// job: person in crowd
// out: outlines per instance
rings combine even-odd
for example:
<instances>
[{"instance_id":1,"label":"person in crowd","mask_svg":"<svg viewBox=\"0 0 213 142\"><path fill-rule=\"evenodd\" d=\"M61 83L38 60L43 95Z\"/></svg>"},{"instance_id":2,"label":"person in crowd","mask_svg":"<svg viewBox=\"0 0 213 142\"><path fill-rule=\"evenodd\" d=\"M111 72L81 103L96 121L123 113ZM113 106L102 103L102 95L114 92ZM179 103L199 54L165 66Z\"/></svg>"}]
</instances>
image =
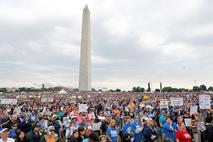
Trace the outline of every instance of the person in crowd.
<instances>
[{"instance_id":1,"label":"person in crowd","mask_svg":"<svg viewBox=\"0 0 213 142\"><path fill-rule=\"evenodd\" d=\"M48 130L46 132L41 138L40 142L59 142L58 136L55 132L55 129L53 125L50 125L48 128Z\"/></svg>"},{"instance_id":2,"label":"person in crowd","mask_svg":"<svg viewBox=\"0 0 213 142\"><path fill-rule=\"evenodd\" d=\"M66 128L65 133L65 137L67 141L71 138L72 135L74 130L79 128L77 127L79 126L75 125L75 122L71 120L70 125Z\"/></svg>"},{"instance_id":3,"label":"person in crowd","mask_svg":"<svg viewBox=\"0 0 213 142\"><path fill-rule=\"evenodd\" d=\"M206 130L204 131L205 137L206 142L213 142L213 116L211 116L209 115L206 119L206 123L205 127L206 125Z\"/></svg>"},{"instance_id":4,"label":"person in crowd","mask_svg":"<svg viewBox=\"0 0 213 142\"><path fill-rule=\"evenodd\" d=\"M164 123L164 128L165 140L168 142L175 142L176 138L176 132L178 129L177 125L174 123L173 122L172 118L170 117L168 117L165 124Z\"/></svg>"},{"instance_id":5,"label":"person in crowd","mask_svg":"<svg viewBox=\"0 0 213 142\"><path fill-rule=\"evenodd\" d=\"M86 129L83 127L78 127L79 137L79 141L82 142L85 137Z\"/></svg>"},{"instance_id":6,"label":"person in crowd","mask_svg":"<svg viewBox=\"0 0 213 142\"><path fill-rule=\"evenodd\" d=\"M123 127L122 134L124 140L124 138L127 134L131 140L132 139L133 142L134 136L134 126L131 122L131 117L129 116L126 117L126 122Z\"/></svg>"},{"instance_id":7,"label":"person in crowd","mask_svg":"<svg viewBox=\"0 0 213 142\"><path fill-rule=\"evenodd\" d=\"M192 137L190 135L186 129L185 125L183 124L185 123L180 123L179 126L178 131L176 133L176 142L191 142Z\"/></svg>"},{"instance_id":8,"label":"person in crowd","mask_svg":"<svg viewBox=\"0 0 213 142\"><path fill-rule=\"evenodd\" d=\"M107 129L106 134L107 142L118 142L119 138L119 131L116 127L116 122L113 118L112 120L111 118L109 126Z\"/></svg>"},{"instance_id":9,"label":"person in crowd","mask_svg":"<svg viewBox=\"0 0 213 142\"><path fill-rule=\"evenodd\" d=\"M9 137L15 139L17 136L17 124L13 124L12 127L13 128L9 130Z\"/></svg>"},{"instance_id":10,"label":"person in crowd","mask_svg":"<svg viewBox=\"0 0 213 142\"><path fill-rule=\"evenodd\" d=\"M26 141L29 142L39 142L41 138L39 132L39 128L40 126L38 124L38 122L36 123L35 124L32 128L32 130L27 133L26 137Z\"/></svg>"},{"instance_id":11,"label":"person in crowd","mask_svg":"<svg viewBox=\"0 0 213 142\"><path fill-rule=\"evenodd\" d=\"M141 124L140 121L139 117L136 115L135 117L135 121L133 123L134 137L134 142L140 142L141 140L141 135L142 129L143 129Z\"/></svg>"},{"instance_id":12,"label":"person in crowd","mask_svg":"<svg viewBox=\"0 0 213 142\"><path fill-rule=\"evenodd\" d=\"M100 135L99 140L99 142L106 142L107 140L105 135Z\"/></svg>"},{"instance_id":13,"label":"person in crowd","mask_svg":"<svg viewBox=\"0 0 213 142\"><path fill-rule=\"evenodd\" d=\"M144 142L153 142L158 139L159 135L156 128L154 127L154 123L152 118L149 118L145 121L147 121L147 123L143 129L142 131L143 141Z\"/></svg>"},{"instance_id":14,"label":"person in crowd","mask_svg":"<svg viewBox=\"0 0 213 142\"><path fill-rule=\"evenodd\" d=\"M0 131L1 137L0 142L14 142L16 141L12 138L7 137L9 136L8 129L9 128L5 128Z\"/></svg>"},{"instance_id":15,"label":"person in crowd","mask_svg":"<svg viewBox=\"0 0 213 142\"><path fill-rule=\"evenodd\" d=\"M160 128L161 134L161 140L164 141L165 135L164 125L166 122L166 113L167 112L163 111L162 110L161 115L159 119Z\"/></svg>"},{"instance_id":16,"label":"person in crowd","mask_svg":"<svg viewBox=\"0 0 213 142\"><path fill-rule=\"evenodd\" d=\"M24 131L19 130L18 129L17 134L16 142L26 142L26 136Z\"/></svg>"},{"instance_id":17,"label":"person in crowd","mask_svg":"<svg viewBox=\"0 0 213 142\"><path fill-rule=\"evenodd\" d=\"M79 140L80 137L78 129L74 130L72 135L69 141L70 142L82 142L82 140Z\"/></svg>"}]
</instances>

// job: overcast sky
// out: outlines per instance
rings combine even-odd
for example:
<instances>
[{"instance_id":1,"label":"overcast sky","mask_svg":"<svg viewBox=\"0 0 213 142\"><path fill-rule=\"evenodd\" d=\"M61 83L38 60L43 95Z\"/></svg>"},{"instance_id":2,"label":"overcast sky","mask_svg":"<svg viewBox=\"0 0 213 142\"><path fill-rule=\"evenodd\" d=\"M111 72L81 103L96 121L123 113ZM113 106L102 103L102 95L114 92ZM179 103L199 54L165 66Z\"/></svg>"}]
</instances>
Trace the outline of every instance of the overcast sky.
<instances>
[{"instance_id":1,"label":"overcast sky","mask_svg":"<svg viewBox=\"0 0 213 142\"><path fill-rule=\"evenodd\" d=\"M91 16L91 28L92 70L92 86L95 88L107 87L108 88L119 88L127 90L135 86L142 86L147 88L147 83L151 82L153 88L159 88L159 82L163 82L163 86L183 87L190 88L195 84L205 84L213 87L213 0L17 0L0 0L0 87L9 87L32 86L37 87L44 83L48 86L54 86L58 85L78 87L80 44L83 8L87 2Z\"/></svg>"}]
</instances>

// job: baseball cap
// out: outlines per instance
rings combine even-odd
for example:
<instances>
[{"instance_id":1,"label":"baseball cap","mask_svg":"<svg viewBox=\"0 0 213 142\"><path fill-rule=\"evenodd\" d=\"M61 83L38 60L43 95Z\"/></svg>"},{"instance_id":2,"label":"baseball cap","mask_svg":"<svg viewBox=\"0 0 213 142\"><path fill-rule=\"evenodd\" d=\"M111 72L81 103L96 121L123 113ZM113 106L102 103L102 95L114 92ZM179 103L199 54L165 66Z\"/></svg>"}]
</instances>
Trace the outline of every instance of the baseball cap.
<instances>
[{"instance_id":1,"label":"baseball cap","mask_svg":"<svg viewBox=\"0 0 213 142\"><path fill-rule=\"evenodd\" d=\"M9 128L5 128L1 130L0 133L2 133L9 130L7 129Z\"/></svg>"}]
</instances>

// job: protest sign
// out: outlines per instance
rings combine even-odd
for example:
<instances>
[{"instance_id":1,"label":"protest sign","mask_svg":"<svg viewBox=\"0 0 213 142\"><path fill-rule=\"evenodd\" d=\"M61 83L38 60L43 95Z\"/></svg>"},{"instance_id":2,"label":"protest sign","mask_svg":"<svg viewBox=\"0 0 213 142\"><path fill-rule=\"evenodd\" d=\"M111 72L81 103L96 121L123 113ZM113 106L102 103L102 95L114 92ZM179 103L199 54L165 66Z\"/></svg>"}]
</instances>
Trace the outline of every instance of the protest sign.
<instances>
[{"instance_id":1,"label":"protest sign","mask_svg":"<svg viewBox=\"0 0 213 142\"><path fill-rule=\"evenodd\" d=\"M161 99L160 102L160 106L161 110L163 108L168 108L168 100L166 99Z\"/></svg>"},{"instance_id":2,"label":"protest sign","mask_svg":"<svg viewBox=\"0 0 213 142\"><path fill-rule=\"evenodd\" d=\"M53 102L55 100L53 98L49 97L43 97L45 98L41 98L41 102Z\"/></svg>"},{"instance_id":3,"label":"protest sign","mask_svg":"<svg viewBox=\"0 0 213 142\"><path fill-rule=\"evenodd\" d=\"M198 106L196 105L194 106L190 106L190 116L196 113L198 108Z\"/></svg>"},{"instance_id":4,"label":"protest sign","mask_svg":"<svg viewBox=\"0 0 213 142\"><path fill-rule=\"evenodd\" d=\"M1 99L1 104L7 104L16 105L17 103L17 99L11 99L3 98L5 99Z\"/></svg>"},{"instance_id":5,"label":"protest sign","mask_svg":"<svg viewBox=\"0 0 213 142\"><path fill-rule=\"evenodd\" d=\"M87 104L80 104L78 105L79 109L79 112L87 112L88 107Z\"/></svg>"},{"instance_id":6,"label":"protest sign","mask_svg":"<svg viewBox=\"0 0 213 142\"><path fill-rule=\"evenodd\" d=\"M67 117L63 117L63 122L64 126L69 126L69 118Z\"/></svg>"},{"instance_id":7,"label":"protest sign","mask_svg":"<svg viewBox=\"0 0 213 142\"><path fill-rule=\"evenodd\" d=\"M147 96L142 97L145 99L149 99L149 96L145 95Z\"/></svg>"},{"instance_id":8,"label":"protest sign","mask_svg":"<svg viewBox=\"0 0 213 142\"><path fill-rule=\"evenodd\" d=\"M211 102L210 95L199 95L199 105L200 109L211 109Z\"/></svg>"},{"instance_id":9,"label":"protest sign","mask_svg":"<svg viewBox=\"0 0 213 142\"><path fill-rule=\"evenodd\" d=\"M173 98L169 99L171 100L171 106L183 106L183 98L179 98L181 97L177 98Z\"/></svg>"},{"instance_id":10,"label":"protest sign","mask_svg":"<svg viewBox=\"0 0 213 142\"><path fill-rule=\"evenodd\" d=\"M184 120L186 127L188 127L192 126L191 123L191 118L185 118Z\"/></svg>"}]
</instances>

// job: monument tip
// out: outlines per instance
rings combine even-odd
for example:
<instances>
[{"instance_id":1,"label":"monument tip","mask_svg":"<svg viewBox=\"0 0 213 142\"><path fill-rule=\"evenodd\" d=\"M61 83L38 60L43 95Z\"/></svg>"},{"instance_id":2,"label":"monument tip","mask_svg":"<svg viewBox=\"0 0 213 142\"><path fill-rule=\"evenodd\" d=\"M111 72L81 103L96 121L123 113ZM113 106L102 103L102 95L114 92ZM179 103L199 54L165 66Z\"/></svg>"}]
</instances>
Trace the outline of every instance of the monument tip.
<instances>
[{"instance_id":1,"label":"monument tip","mask_svg":"<svg viewBox=\"0 0 213 142\"><path fill-rule=\"evenodd\" d=\"M89 10L87 3L84 8L84 10Z\"/></svg>"}]
</instances>

